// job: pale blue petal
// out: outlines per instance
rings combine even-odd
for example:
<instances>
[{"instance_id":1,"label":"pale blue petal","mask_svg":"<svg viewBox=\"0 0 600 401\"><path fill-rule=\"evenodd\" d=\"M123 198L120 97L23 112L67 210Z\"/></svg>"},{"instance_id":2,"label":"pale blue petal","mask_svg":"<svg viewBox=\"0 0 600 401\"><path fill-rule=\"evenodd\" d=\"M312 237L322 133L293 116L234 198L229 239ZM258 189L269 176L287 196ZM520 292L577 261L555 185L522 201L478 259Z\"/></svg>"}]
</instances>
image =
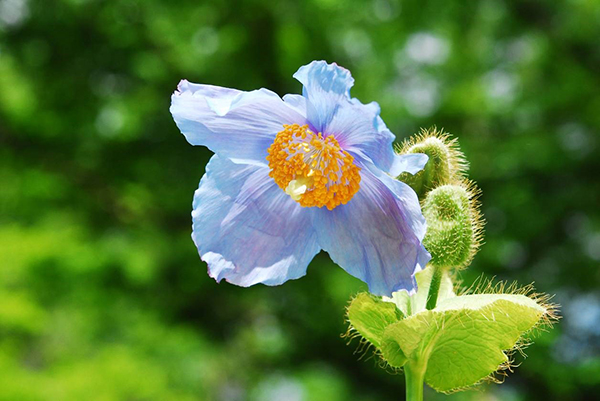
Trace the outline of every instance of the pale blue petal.
<instances>
[{"instance_id":1,"label":"pale blue petal","mask_svg":"<svg viewBox=\"0 0 600 401\"><path fill-rule=\"evenodd\" d=\"M278 285L288 280L303 277L310 261L320 249L311 222L311 211L303 208L282 191L268 175L269 169L255 165L236 164L226 158L215 155L211 159L194 197L193 210L193 231L192 236L201 257L208 265L209 275L218 281L224 279L239 286L249 286L259 283L270 285Z\"/></svg>"},{"instance_id":2,"label":"pale blue petal","mask_svg":"<svg viewBox=\"0 0 600 401\"><path fill-rule=\"evenodd\" d=\"M323 61L315 61L300 68L294 76L303 84L303 93L306 100L306 113L310 127L327 135L333 135L344 149L361 158L376 165L380 169L387 172L394 166L396 156L392 146L395 136L386 126L380 116L380 107L375 101L365 105L355 98L350 98L350 90L354 81L349 71L335 64L328 64Z\"/></svg>"},{"instance_id":3,"label":"pale blue petal","mask_svg":"<svg viewBox=\"0 0 600 401\"><path fill-rule=\"evenodd\" d=\"M324 129L329 123L335 114L342 101L349 102L349 91L353 84L354 80L349 71L335 64L328 64L324 61L314 61L309 64L300 68L293 76L303 84L303 94L307 101L307 117L312 128L319 132L324 132Z\"/></svg>"},{"instance_id":4,"label":"pale blue petal","mask_svg":"<svg viewBox=\"0 0 600 401\"><path fill-rule=\"evenodd\" d=\"M424 219L420 211L418 199L410 187L370 168L364 168L361 172L361 187L357 194L345 205L341 205L331 211L320 209L313 220L313 224L318 233L319 243L330 255L333 260L350 274L367 283L370 292L376 295L391 296L392 292L402 289L413 292L417 289L414 274L424 268L431 257L423 246L422 241L426 228Z\"/></svg>"},{"instance_id":5,"label":"pale blue petal","mask_svg":"<svg viewBox=\"0 0 600 401\"><path fill-rule=\"evenodd\" d=\"M329 135L334 135L344 149L374 164L381 170L388 172L393 165L396 156L392 145L395 137L388 129L379 115L380 107L375 101L365 105L356 99L341 103L337 111L326 128L324 134Z\"/></svg>"},{"instance_id":6,"label":"pale blue petal","mask_svg":"<svg viewBox=\"0 0 600 401\"><path fill-rule=\"evenodd\" d=\"M402 172L407 172L414 175L415 174L424 168L428 160L428 156L426 154L416 153L415 154L397 155L395 156L393 164L388 173L393 177L398 177Z\"/></svg>"},{"instance_id":7,"label":"pale blue petal","mask_svg":"<svg viewBox=\"0 0 600 401\"><path fill-rule=\"evenodd\" d=\"M427 227L425 218L423 215L418 197L413 189L408 185L398 180L379 170L374 169L372 165L368 167L370 173L380 181L396 196L398 201L402 204L401 209L403 213L402 218L408 225L420 243L425 236Z\"/></svg>"},{"instance_id":8,"label":"pale blue petal","mask_svg":"<svg viewBox=\"0 0 600 401\"><path fill-rule=\"evenodd\" d=\"M296 108L288 106L277 94L265 89L248 92L208 85L193 84L183 80L178 86L178 90L173 94L170 110L178 127L192 145L206 146L214 152L238 161L252 161L265 164L268 148L272 143L277 133L282 130L284 124L306 124L306 118Z\"/></svg>"},{"instance_id":9,"label":"pale blue petal","mask_svg":"<svg viewBox=\"0 0 600 401\"><path fill-rule=\"evenodd\" d=\"M307 102L305 97L301 95L293 94L287 94L283 96L284 102L290 107L297 111L300 115L307 116Z\"/></svg>"}]
</instances>

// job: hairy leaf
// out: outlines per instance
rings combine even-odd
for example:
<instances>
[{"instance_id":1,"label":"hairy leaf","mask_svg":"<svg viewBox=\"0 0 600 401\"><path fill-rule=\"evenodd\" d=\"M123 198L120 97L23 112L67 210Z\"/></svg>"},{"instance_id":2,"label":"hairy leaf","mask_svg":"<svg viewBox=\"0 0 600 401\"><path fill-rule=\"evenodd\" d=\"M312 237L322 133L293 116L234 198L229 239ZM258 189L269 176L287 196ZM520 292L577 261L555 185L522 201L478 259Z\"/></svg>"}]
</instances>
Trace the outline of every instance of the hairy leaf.
<instances>
[{"instance_id":1,"label":"hairy leaf","mask_svg":"<svg viewBox=\"0 0 600 401\"><path fill-rule=\"evenodd\" d=\"M348 318L353 328L357 330L362 336L378 348L380 348L382 336L384 331L390 324L395 323L404 318L404 315L394 304L382 301L380 297L376 297L366 293L359 293L352 301L348 308L347 313Z\"/></svg>"},{"instance_id":2,"label":"hairy leaf","mask_svg":"<svg viewBox=\"0 0 600 401\"><path fill-rule=\"evenodd\" d=\"M405 359L426 366L425 382L437 391L449 391L471 386L488 376L509 361L505 351L513 348L524 333L534 327L547 312L545 308L526 296L506 294L484 294L459 296L443 299L434 310L426 310L390 325L385 329L381 347L384 358L390 362Z\"/></svg>"}]
</instances>

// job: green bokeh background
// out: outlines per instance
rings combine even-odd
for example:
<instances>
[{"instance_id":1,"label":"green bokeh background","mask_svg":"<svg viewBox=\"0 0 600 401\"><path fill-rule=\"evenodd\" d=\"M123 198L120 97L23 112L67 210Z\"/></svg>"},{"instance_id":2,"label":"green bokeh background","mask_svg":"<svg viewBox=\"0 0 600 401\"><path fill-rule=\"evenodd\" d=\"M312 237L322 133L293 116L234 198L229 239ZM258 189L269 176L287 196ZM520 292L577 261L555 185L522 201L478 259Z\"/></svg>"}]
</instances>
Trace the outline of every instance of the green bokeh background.
<instances>
[{"instance_id":1,"label":"green bokeh background","mask_svg":"<svg viewBox=\"0 0 600 401\"><path fill-rule=\"evenodd\" d=\"M191 198L211 154L207 149L188 145L169 115L170 96L180 79L248 90L266 86L280 94L300 92L300 84L290 77L299 66L320 58L349 68L357 81L352 94L364 102L379 101L385 122L399 140L434 124L457 136L471 164L470 175L483 190L483 211L487 219L486 243L462 278L467 286L482 274L525 284L535 281L539 291L557 294L564 318L556 329L539 337L520 367L501 385L484 385L477 391L445 396L427 392L428 400L594 400L600 390L600 156L600 1L591 0L483 1L317 0L305 1L29 0L0 0L0 400L403 400L403 376L379 368L377 359L352 354L359 344L346 346L344 308L351 296L366 288L320 253L310 265L307 276L279 287L240 288L210 280L190 238Z\"/></svg>"}]
</instances>

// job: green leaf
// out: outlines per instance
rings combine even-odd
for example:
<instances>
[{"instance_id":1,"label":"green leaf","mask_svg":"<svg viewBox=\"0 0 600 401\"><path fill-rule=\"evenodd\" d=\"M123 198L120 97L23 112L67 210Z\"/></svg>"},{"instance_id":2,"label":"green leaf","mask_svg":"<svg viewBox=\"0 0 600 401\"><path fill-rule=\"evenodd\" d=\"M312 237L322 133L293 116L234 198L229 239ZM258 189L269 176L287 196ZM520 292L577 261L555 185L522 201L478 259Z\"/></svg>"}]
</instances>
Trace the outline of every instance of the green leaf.
<instances>
[{"instance_id":1,"label":"green leaf","mask_svg":"<svg viewBox=\"0 0 600 401\"><path fill-rule=\"evenodd\" d=\"M366 339L378 348L380 347L384 331L390 324L395 323L404 318L402 312L393 304L388 302L384 302L378 297L373 296L367 293L359 293L352 301L347 310L347 316L352 326Z\"/></svg>"},{"instance_id":2,"label":"green leaf","mask_svg":"<svg viewBox=\"0 0 600 401\"><path fill-rule=\"evenodd\" d=\"M524 333L536 325L547 311L544 307L524 295L498 294L451 296L440 301L434 310L426 310L390 325L384 331L381 348L384 358L389 361L402 361L426 368L425 382L438 391L449 391L471 386L488 376L509 361L505 351L513 348Z\"/></svg>"}]
</instances>

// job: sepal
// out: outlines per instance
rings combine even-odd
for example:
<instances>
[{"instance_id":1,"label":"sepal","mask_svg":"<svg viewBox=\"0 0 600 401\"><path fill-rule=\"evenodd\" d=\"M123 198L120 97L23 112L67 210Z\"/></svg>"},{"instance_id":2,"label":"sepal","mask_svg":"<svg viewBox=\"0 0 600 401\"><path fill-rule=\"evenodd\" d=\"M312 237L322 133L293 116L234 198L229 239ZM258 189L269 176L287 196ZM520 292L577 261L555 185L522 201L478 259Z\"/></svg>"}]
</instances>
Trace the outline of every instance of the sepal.
<instances>
[{"instance_id":1,"label":"sepal","mask_svg":"<svg viewBox=\"0 0 600 401\"><path fill-rule=\"evenodd\" d=\"M482 242L484 224L477 199L479 191L473 183L466 181L453 184L448 184L440 186L428 192L422 206L423 214L427 222L427 230L423 243L432 256L430 264L437 267L461 269L468 266L479 249Z\"/></svg>"}]
</instances>

